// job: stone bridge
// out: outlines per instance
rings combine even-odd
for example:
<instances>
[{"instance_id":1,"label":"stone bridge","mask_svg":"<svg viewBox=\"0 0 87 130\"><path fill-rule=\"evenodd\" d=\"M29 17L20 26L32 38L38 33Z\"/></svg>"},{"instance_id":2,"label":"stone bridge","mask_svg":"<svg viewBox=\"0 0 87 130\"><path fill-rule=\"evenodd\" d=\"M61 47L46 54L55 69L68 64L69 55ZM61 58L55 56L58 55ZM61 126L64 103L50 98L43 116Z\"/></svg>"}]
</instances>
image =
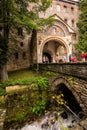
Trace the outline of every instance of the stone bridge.
<instances>
[{"instance_id":1,"label":"stone bridge","mask_svg":"<svg viewBox=\"0 0 87 130\"><path fill-rule=\"evenodd\" d=\"M81 63L83 62L79 62L75 63L57 63L41 64L41 63L37 65L37 69L42 70L48 71L52 71L57 73L60 75L54 78L51 78L50 85L51 91L54 92L58 93L59 90L61 90L65 97L65 99L67 99L69 104L72 104L71 107L73 110L74 112L74 109L80 109L78 110L82 109L82 110L86 116L87 114L87 62ZM78 108L76 107L79 106Z\"/></svg>"}]
</instances>

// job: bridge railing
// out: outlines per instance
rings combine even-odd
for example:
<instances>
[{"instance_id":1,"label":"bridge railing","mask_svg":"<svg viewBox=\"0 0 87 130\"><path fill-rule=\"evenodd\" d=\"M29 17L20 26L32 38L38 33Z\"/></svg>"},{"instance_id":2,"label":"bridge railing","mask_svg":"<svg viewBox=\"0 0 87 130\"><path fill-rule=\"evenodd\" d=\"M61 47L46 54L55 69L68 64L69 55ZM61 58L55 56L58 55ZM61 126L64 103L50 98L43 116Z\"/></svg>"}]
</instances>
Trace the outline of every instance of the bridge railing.
<instances>
[{"instance_id":1,"label":"bridge railing","mask_svg":"<svg viewBox=\"0 0 87 130\"><path fill-rule=\"evenodd\" d=\"M37 69L40 70L52 71L58 73L62 74L69 75L82 78L85 79L87 79L87 62L77 62L73 63L67 62L65 63L51 63L45 64L41 63L37 64Z\"/></svg>"}]
</instances>

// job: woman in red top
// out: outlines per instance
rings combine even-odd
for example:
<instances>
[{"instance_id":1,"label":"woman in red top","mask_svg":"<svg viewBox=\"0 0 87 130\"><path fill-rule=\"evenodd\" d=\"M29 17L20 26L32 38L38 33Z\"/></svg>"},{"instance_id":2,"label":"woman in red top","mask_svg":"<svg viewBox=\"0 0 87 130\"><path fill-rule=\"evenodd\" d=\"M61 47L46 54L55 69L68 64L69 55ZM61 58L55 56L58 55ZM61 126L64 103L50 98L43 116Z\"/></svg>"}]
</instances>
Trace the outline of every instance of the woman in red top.
<instances>
[{"instance_id":1,"label":"woman in red top","mask_svg":"<svg viewBox=\"0 0 87 130\"><path fill-rule=\"evenodd\" d=\"M81 57L83 62L85 62L86 55L83 51Z\"/></svg>"},{"instance_id":2,"label":"woman in red top","mask_svg":"<svg viewBox=\"0 0 87 130\"><path fill-rule=\"evenodd\" d=\"M73 62L77 62L77 58L76 57L72 57L71 60Z\"/></svg>"}]
</instances>

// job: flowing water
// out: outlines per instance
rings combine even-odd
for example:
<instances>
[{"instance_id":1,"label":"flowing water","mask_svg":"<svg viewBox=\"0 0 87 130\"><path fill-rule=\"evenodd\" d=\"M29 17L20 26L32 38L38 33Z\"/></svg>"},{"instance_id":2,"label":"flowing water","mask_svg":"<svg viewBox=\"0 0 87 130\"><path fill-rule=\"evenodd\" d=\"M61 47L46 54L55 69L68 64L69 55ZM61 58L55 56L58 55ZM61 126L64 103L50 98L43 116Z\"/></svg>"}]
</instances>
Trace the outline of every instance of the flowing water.
<instances>
[{"instance_id":1,"label":"flowing water","mask_svg":"<svg viewBox=\"0 0 87 130\"><path fill-rule=\"evenodd\" d=\"M68 128L71 128L78 124L80 121L79 117L78 117L74 115L70 112L64 111L60 112L60 114L56 111L52 112L48 112L44 114L46 115L40 119L41 120L36 121L31 124L27 124L22 128L20 129L23 130L68 130Z\"/></svg>"}]
</instances>

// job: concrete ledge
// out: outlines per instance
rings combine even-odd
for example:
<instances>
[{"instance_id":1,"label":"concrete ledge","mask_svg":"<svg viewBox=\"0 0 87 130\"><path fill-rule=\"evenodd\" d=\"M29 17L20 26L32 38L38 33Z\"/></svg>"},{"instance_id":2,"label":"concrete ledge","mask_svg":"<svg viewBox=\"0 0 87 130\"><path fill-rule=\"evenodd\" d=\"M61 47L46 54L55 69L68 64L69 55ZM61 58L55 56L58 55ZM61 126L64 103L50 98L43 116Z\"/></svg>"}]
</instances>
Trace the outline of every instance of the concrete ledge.
<instances>
[{"instance_id":1,"label":"concrete ledge","mask_svg":"<svg viewBox=\"0 0 87 130\"><path fill-rule=\"evenodd\" d=\"M18 85L14 85L16 86L10 86L6 87L6 93L12 92L12 91L24 89L28 87L27 85L20 85L22 86Z\"/></svg>"}]
</instances>

